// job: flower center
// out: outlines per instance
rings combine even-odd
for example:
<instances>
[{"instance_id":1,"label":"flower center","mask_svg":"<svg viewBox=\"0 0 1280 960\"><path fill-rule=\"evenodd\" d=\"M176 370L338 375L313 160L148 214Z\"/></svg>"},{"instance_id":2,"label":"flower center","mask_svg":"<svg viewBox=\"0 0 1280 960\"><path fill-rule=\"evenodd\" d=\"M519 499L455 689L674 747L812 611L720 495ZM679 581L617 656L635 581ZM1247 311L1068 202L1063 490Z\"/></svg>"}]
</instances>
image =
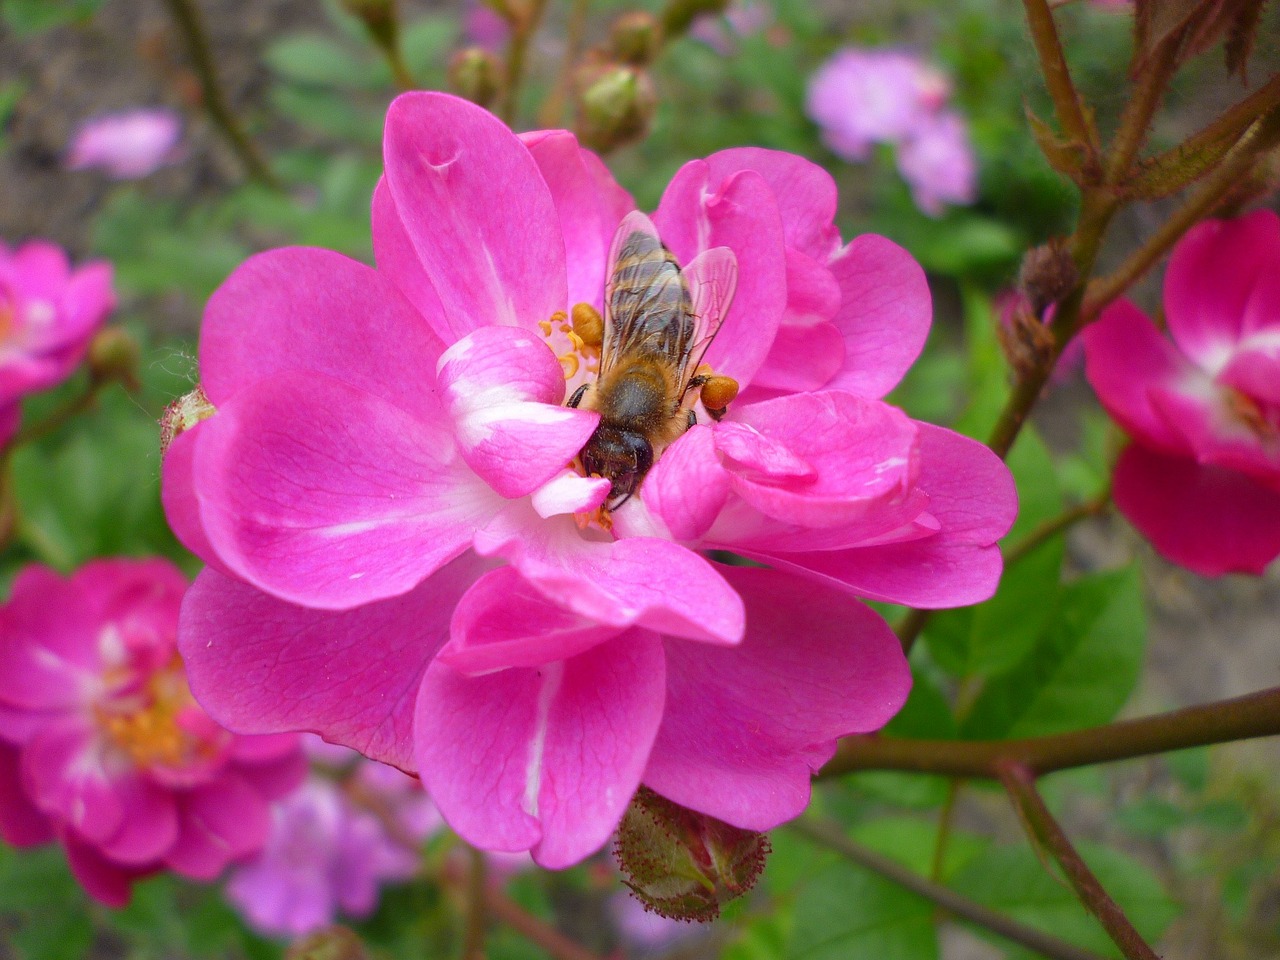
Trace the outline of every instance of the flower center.
<instances>
[{"instance_id":1,"label":"flower center","mask_svg":"<svg viewBox=\"0 0 1280 960\"><path fill-rule=\"evenodd\" d=\"M547 320L539 322L539 327L548 344L556 354L562 368L569 392L582 382L597 375L599 370L600 348L603 335L603 321L598 311L586 303L577 303L570 314L558 310Z\"/></svg>"},{"instance_id":2,"label":"flower center","mask_svg":"<svg viewBox=\"0 0 1280 960\"><path fill-rule=\"evenodd\" d=\"M213 760L226 744L227 734L207 720L196 705L186 681L182 663L176 653L165 666L151 675L142 685L112 699L98 707L98 719L107 736L139 767L164 766L182 768Z\"/></svg>"},{"instance_id":3,"label":"flower center","mask_svg":"<svg viewBox=\"0 0 1280 960\"><path fill-rule=\"evenodd\" d=\"M1280 415L1280 411L1266 408L1255 399L1236 389L1228 387L1226 391L1226 403L1232 415L1263 441L1274 442L1280 439Z\"/></svg>"}]
</instances>

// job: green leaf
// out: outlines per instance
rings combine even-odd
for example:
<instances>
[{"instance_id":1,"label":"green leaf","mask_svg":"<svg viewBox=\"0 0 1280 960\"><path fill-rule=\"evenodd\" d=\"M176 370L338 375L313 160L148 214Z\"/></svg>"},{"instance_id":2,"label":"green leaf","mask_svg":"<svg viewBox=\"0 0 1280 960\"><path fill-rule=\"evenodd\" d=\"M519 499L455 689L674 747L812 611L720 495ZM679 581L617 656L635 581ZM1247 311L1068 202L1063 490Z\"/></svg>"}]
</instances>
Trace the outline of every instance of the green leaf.
<instances>
[{"instance_id":1,"label":"green leaf","mask_svg":"<svg viewBox=\"0 0 1280 960\"><path fill-rule=\"evenodd\" d=\"M1139 676L1145 645L1146 627L1140 578L1136 566L1120 571L1089 576L1063 587L1047 628L1033 650L1018 667L992 680L985 687L962 726L964 736L974 738L998 738L1041 735L1106 723L1114 718L1130 694Z\"/></svg>"},{"instance_id":2,"label":"green leaf","mask_svg":"<svg viewBox=\"0 0 1280 960\"><path fill-rule=\"evenodd\" d=\"M932 869L938 838L938 824L934 821L899 816L879 818L857 824L849 831L855 839L874 850L899 862L922 876L927 876ZM991 841L982 836L953 828L948 838L943 867L943 879L949 877L988 847Z\"/></svg>"},{"instance_id":3,"label":"green leaf","mask_svg":"<svg viewBox=\"0 0 1280 960\"><path fill-rule=\"evenodd\" d=\"M913 684L907 702L885 727L883 732L898 736L932 739L950 739L958 736L958 728L949 703L934 676L917 663L912 663Z\"/></svg>"},{"instance_id":4,"label":"green leaf","mask_svg":"<svg viewBox=\"0 0 1280 960\"><path fill-rule=\"evenodd\" d=\"M416 20L403 28L400 35L401 54L410 73L420 85L431 87L440 86L439 82L444 76L448 56L458 37L458 25L455 17L448 15L427 15Z\"/></svg>"},{"instance_id":5,"label":"green leaf","mask_svg":"<svg viewBox=\"0 0 1280 960\"><path fill-rule=\"evenodd\" d=\"M936 960L939 950L931 903L860 867L842 862L816 873L803 890L797 904L793 936L785 957L791 960L844 960L864 957L879 960Z\"/></svg>"},{"instance_id":6,"label":"green leaf","mask_svg":"<svg viewBox=\"0 0 1280 960\"><path fill-rule=\"evenodd\" d=\"M992 847L976 856L952 878L950 885L967 896L1020 921L1107 956L1120 956L1117 949L1099 923L1084 909L1065 880L1049 873L1029 846ZM1178 911L1153 874L1136 860L1109 848L1081 844L1080 852L1103 886L1124 911L1133 925L1149 942L1157 939ZM1033 956L1017 949L1009 956L1021 958Z\"/></svg>"},{"instance_id":7,"label":"green leaf","mask_svg":"<svg viewBox=\"0 0 1280 960\"><path fill-rule=\"evenodd\" d=\"M0 17L19 34L30 34L77 21L86 21L93 17L105 0L1 0L0 5Z\"/></svg>"},{"instance_id":8,"label":"green leaf","mask_svg":"<svg viewBox=\"0 0 1280 960\"><path fill-rule=\"evenodd\" d=\"M295 83L338 89L377 89L385 84L386 77L379 75L380 62L372 54L356 55L348 45L323 34L309 33L297 33L273 42L265 51L264 58L269 67L280 77Z\"/></svg>"}]
</instances>

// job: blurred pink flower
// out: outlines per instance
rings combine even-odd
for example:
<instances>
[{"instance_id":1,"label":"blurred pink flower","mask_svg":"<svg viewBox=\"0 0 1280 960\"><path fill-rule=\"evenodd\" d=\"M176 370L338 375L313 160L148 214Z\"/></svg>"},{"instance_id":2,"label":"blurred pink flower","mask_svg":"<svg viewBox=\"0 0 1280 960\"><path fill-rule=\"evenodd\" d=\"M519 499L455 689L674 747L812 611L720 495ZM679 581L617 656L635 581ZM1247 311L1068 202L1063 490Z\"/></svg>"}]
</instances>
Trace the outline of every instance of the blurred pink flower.
<instances>
[{"instance_id":1,"label":"blurred pink flower","mask_svg":"<svg viewBox=\"0 0 1280 960\"><path fill-rule=\"evenodd\" d=\"M496 52L507 42L509 27L506 21L491 7L479 0L468 0L463 19L463 29L464 45L477 47Z\"/></svg>"},{"instance_id":2,"label":"blurred pink flower","mask_svg":"<svg viewBox=\"0 0 1280 960\"><path fill-rule=\"evenodd\" d=\"M958 114L951 111L941 111L922 120L899 146L897 156L899 171L910 187L917 207L930 216L940 216L948 205L963 205L972 203L976 197L977 183L976 163L964 121Z\"/></svg>"},{"instance_id":3,"label":"blurred pink flower","mask_svg":"<svg viewBox=\"0 0 1280 960\"><path fill-rule=\"evenodd\" d=\"M1084 334L1088 378L1108 412L1134 440L1116 464L1114 498L1121 511L1166 559L1208 577L1235 571L1260 574L1280 553L1280 269L1280 217L1266 209L1238 219L1205 221L1188 232L1174 248L1164 281L1164 309L1171 341L1128 300L1112 304Z\"/></svg>"},{"instance_id":4,"label":"blurred pink flower","mask_svg":"<svg viewBox=\"0 0 1280 960\"><path fill-rule=\"evenodd\" d=\"M842 244L834 225L835 185L820 168L784 153L730 151L681 168L652 218L658 233L690 275L710 264L737 266L737 293L705 361L744 387L722 423L699 423L667 448L632 499L600 522L610 482L568 469L597 425L598 413L562 406L570 391L589 380L593 357L569 336L564 312L579 302L601 307L610 242L633 205L599 160L562 130L516 135L479 107L440 93L401 96L387 115L385 176L372 205L377 271L327 251L289 248L244 263L209 301L201 337L202 386L218 412L175 438L164 463L165 510L180 538L210 564L185 600L180 639L200 702L238 730L310 729L406 770L416 770L451 827L483 850L525 851L549 868L574 864L606 842L641 781L670 799L747 829L767 829L805 809L811 773L831 756L838 736L879 728L902 704L911 680L899 646L884 623L851 594L929 606L965 604L990 596L1000 575L998 540L1012 521L1015 497L1007 470L984 446L909 418L880 401L917 355L930 319L924 273L901 248L877 236ZM732 550L775 567L750 569L713 562L709 550ZM825 361L808 370L811 330Z\"/></svg>"},{"instance_id":5,"label":"blurred pink flower","mask_svg":"<svg viewBox=\"0 0 1280 960\"><path fill-rule=\"evenodd\" d=\"M212 879L231 861L256 852L266 839L269 800L294 788L305 769L295 736L243 737L217 727L190 697L175 644L178 609L187 582L167 561L110 559L90 562L68 580L42 567L27 567L15 578L12 599L0 608L0 753L0 834L20 847L57 837L66 849L72 870L91 895L110 906L125 904L132 879L166 868L195 879Z\"/></svg>"},{"instance_id":6,"label":"blurred pink flower","mask_svg":"<svg viewBox=\"0 0 1280 960\"><path fill-rule=\"evenodd\" d=\"M809 82L807 112L822 130L823 140L837 154L850 162L867 160L872 145L877 143L896 144L907 138L946 102L951 88L945 76L913 54L901 50L845 48L837 52L814 73Z\"/></svg>"},{"instance_id":7,"label":"blurred pink flower","mask_svg":"<svg viewBox=\"0 0 1280 960\"><path fill-rule=\"evenodd\" d=\"M23 395L56 385L69 376L83 358L92 337L115 305L110 264L94 260L73 271L63 250L45 241L30 241L13 251L0 244L0 411L15 406Z\"/></svg>"},{"instance_id":8,"label":"blurred pink flower","mask_svg":"<svg viewBox=\"0 0 1280 960\"><path fill-rule=\"evenodd\" d=\"M271 936L297 937L331 925L339 913L352 918L366 917L376 908L380 884L410 879L421 864L416 846L443 824L419 782L392 768L366 760L350 750L326 744L310 750L319 738L309 738L309 752L322 757L325 766L347 760L337 777L316 774L272 809L272 828L264 850L253 860L234 869L227 885L227 897L257 930Z\"/></svg>"},{"instance_id":9,"label":"blurred pink flower","mask_svg":"<svg viewBox=\"0 0 1280 960\"><path fill-rule=\"evenodd\" d=\"M734 0L722 14L709 14L696 18L688 34L723 55L731 55L736 49L739 40L759 33L769 27L774 18L772 7L763 0Z\"/></svg>"},{"instance_id":10,"label":"blurred pink flower","mask_svg":"<svg viewBox=\"0 0 1280 960\"><path fill-rule=\"evenodd\" d=\"M609 898L609 909L622 935L628 943L643 952L663 952L680 941L701 933L700 925L680 920L670 919L654 912L632 894L624 891Z\"/></svg>"},{"instance_id":11,"label":"blurred pink flower","mask_svg":"<svg viewBox=\"0 0 1280 960\"><path fill-rule=\"evenodd\" d=\"M139 179L181 159L183 155L181 145L182 123L177 113L167 108L141 108L125 111L98 115L82 123L73 137L65 163L71 170L100 169L115 180Z\"/></svg>"}]
</instances>

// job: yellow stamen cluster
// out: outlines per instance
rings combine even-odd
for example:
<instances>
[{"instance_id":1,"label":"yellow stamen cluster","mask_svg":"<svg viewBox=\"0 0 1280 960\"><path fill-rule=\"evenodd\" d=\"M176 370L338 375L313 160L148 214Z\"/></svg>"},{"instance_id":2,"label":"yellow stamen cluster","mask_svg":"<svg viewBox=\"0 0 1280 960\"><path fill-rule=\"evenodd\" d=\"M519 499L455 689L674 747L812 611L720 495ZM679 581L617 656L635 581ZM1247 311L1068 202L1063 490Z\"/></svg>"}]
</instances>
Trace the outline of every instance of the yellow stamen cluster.
<instances>
[{"instance_id":1,"label":"yellow stamen cluster","mask_svg":"<svg viewBox=\"0 0 1280 960\"><path fill-rule=\"evenodd\" d=\"M176 655L171 663L148 679L144 691L135 699L130 697L132 710L117 704L105 705L99 709L99 723L110 738L138 766L180 766L204 759L216 752L216 745L183 728L179 721L182 712L194 703L187 684L180 659Z\"/></svg>"},{"instance_id":2,"label":"yellow stamen cluster","mask_svg":"<svg viewBox=\"0 0 1280 960\"><path fill-rule=\"evenodd\" d=\"M599 339L592 343L591 336L590 315L594 315L601 337L603 332L603 321L593 307L583 302L573 306L573 320L565 311L557 311L547 320L538 322L539 328L549 342L557 331L568 340L570 350L557 356L567 381L572 379L585 367L586 372L594 377L599 371ZM586 323L587 335L585 339L580 331Z\"/></svg>"},{"instance_id":3,"label":"yellow stamen cluster","mask_svg":"<svg viewBox=\"0 0 1280 960\"><path fill-rule=\"evenodd\" d=\"M1234 389L1228 388L1226 398L1229 409L1234 416L1261 439L1274 441L1280 433L1276 424L1272 423L1254 399Z\"/></svg>"}]
</instances>

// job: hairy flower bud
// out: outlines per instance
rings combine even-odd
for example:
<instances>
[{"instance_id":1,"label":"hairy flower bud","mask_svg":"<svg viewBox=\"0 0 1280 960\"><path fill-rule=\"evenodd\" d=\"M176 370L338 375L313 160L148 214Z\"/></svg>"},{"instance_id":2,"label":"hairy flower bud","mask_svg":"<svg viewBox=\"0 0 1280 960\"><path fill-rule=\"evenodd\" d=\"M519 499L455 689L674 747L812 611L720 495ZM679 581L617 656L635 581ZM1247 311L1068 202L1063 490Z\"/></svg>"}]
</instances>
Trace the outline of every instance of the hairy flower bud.
<instances>
[{"instance_id":1,"label":"hairy flower bud","mask_svg":"<svg viewBox=\"0 0 1280 960\"><path fill-rule=\"evenodd\" d=\"M615 854L631 890L650 910L671 919L709 921L719 916L721 905L752 889L763 869L770 847L766 835L737 828L709 816L686 809L642 786L629 806L617 833Z\"/></svg>"},{"instance_id":2,"label":"hairy flower bud","mask_svg":"<svg viewBox=\"0 0 1280 960\"><path fill-rule=\"evenodd\" d=\"M180 434L216 413L216 409L208 399L202 388L197 386L194 390L171 403L165 410L160 420L161 432L160 436L161 456L163 457L171 444Z\"/></svg>"},{"instance_id":3,"label":"hairy flower bud","mask_svg":"<svg viewBox=\"0 0 1280 960\"><path fill-rule=\"evenodd\" d=\"M1056 303L1068 294L1078 281L1079 271L1064 241L1058 238L1028 251L1023 260L1019 275L1019 287L1026 297L1032 313L1040 317L1049 306Z\"/></svg>"},{"instance_id":4,"label":"hairy flower bud","mask_svg":"<svg viewBox=\"0 0 1280 960\"><path fill-rule=\"evenodd\" d=\"M645 11L630 11L617 18L611 28L609 38L609 52L619 61L636 66L644 66L652 61L660 49L662 36L659 24L655 17Z\"/></svg>"},{"instance_id":5,"label":"hairy flower bud","mask_svg":"<svg viewBox=\"0 0 1280 960\"><path fill-rule=\"evenodd\" d=\"M500 88L501 68L494 54L480 47L468 47L456 52L451 59L448 70L449 85L454 92L481 106L486 107L495 100Z\"/></svg>"},{"instance_id":6,"label":"hairy flower bud","mask_svg":"<svg viewBox=\"0 0 1280 960\"><path fill-rule=\"evenodd\" d=\"M87 357L92 376L99 381L117 380L132 392L141 388L138 378L138 367L140 355L139 345L132 335L118 327L111 327L96 334L90 344Z\"/></svg>"},{"instance_id":7,"label":"hairy flower bud","mask_svg":"<svg viewBox=\"0 0 1280 960\"><path fill-rule=\"evenodd\" d=\"M577 135L586 145L602 153L644 136L654 115L658 99L651 79L644 69L616 63L588 63L579 69L576 79Z\"/></svg>"},{"instance_id":8,"label":"hairy flower bud","mask_svg":"<svg viewBox=\"0 0 1280 960\"><path fill-rule=\"evenodd\" d=\"M285 960L365 960L368 956L357 934L347 927L335 925L295 941L285 953Z\"/></svg>"}]
</instances>

